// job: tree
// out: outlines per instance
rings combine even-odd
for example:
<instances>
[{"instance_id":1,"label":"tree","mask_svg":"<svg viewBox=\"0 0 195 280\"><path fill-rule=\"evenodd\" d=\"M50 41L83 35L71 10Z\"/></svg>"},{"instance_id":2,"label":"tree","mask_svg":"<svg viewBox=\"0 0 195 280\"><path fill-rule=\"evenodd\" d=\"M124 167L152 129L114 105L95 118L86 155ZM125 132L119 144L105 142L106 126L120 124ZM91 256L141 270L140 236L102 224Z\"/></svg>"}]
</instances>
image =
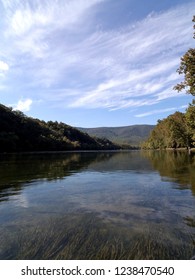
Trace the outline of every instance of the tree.
<instances>
[{"instance_id":1,"label":"tree","mask_svg":"<svg viewBox=\"0 0 195 280\"><path fill-rule=\"evenodd\" d=\"M192 144L195 145L195 100L193 100L192 104L190 104L187 110L185 116L186 114L186 118L188 129L192 139Z\"/></svg>"},{"instance_id":2,"label":"tree","mask_svg":"<svg viewBox=\"0 0 195 280\"><path fill-rule=\"evenodd\" d=\"M191 95L195 96L195 50L194 48L190 48L184 55L181 59L180 67L177 70L177 71L180 75L183 74L184 76L184 81L178 84L173 89L179 91L186 90L186 93L193 94ZM195 16L193 16L193 18L192 22L194 22L195 23ZM194 25L193 27L195 31L195 25L194 23ZM193 38L195 39L195 32Z\"/></svg>"},{"instance_id":3,"label":"tree","mask_svg":"<svg viewBox=\"0 0 195 280\"><path fill-rule=\"evenodd\" d=\"M175 112L175 113L160 121L158 121L158 123L152 131L148 140L143 143L142 148L151 149L155 149L176 148L189 147L193 141L191 137L193 133L189 130L188 125L185 114L184 114L180 112ZM190 107L189 118L188 122L189 121L191 120L193 124L194 123L192 118L194 117L193 112L193 108L195 107Z\"/></svg>"}]
</instances>

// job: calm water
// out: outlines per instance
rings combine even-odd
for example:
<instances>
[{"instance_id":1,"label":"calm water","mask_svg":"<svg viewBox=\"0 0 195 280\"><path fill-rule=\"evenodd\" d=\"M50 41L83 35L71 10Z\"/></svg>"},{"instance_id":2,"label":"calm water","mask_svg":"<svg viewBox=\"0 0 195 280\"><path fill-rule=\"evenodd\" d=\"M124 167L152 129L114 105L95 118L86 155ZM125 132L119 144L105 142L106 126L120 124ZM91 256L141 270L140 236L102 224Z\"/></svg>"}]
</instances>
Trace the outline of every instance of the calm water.
<instances>
[{"instance_id":1,"label":"calm water","mask_svg":"<svg viewBox=\"0 0 195 280\"><path fill-rule=\"evenodd\" d=\"M164 152L134 151L132 152L91 152L52 154L0 155L0 259L191 259L195 254L195 155L189 155L185 152Z\"/></svg>"}]
</instances>

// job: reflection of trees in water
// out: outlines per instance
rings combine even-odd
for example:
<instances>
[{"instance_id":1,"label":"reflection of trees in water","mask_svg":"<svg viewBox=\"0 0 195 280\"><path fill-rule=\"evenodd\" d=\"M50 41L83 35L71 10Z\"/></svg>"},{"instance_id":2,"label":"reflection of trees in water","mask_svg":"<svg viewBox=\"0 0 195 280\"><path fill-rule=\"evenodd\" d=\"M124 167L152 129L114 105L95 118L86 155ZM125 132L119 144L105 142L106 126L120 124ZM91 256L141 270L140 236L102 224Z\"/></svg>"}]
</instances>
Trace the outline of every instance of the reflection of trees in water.
<instances>
[{"instance_id":1,"label":"reflection of trees in water","mask_svg":"<svg viewBox=\"0 0 195 280\"><path fill-rule=\"evenodd\" d=\"M189 188L191 189L193 195L195 196L195 154L189 154L185 151L143 151L142 153L143 157L147 157L151 162L154 168L159 172L162 177L168 178L168 180L173 179L178 184L180 189L184 189ZM184 216L183 219L184 222L188 227L193 228L195 227L195 219L194 215L192 216ZM192 254L191 259L194 253L195 244L194 237L192 234L191 238L191 242L193 250Z\"/></svg>"},{"instance_id":2,"label":"reflection of trees in water","mask_svg":"<svg viewBox=\"0 0 195 280\"><path fill-rule=\"evenodd\" d=\"M194 196L195 194L195 154L190 154L190 156L187 152L183 151L142 151L142 156L148 158L151 162L153 167L159 172L162 177L167 177L175 180L179 185L181 189L185 189L189 187L189 185L191 189Z\"/></svg>"},{"instance_id":3,"label":"reflection of trees in water","mask_svg":"<svg viewBox=\"0 0 195 280\"><path fill-rule=\"evenodd\" d=\"M112 157L108 157L109 153L107 155L106 160L98 161L93 161L88 167L96 171L102 171L100 172L111 171L117 171L119 170L124 171L128 171L133 170L136 172L140 172L144 171L151 172L153 169L149 160L140 156L140 151L124 151L120 152L113 152Z\"/></svg>"},{"instance_id":4,"label":"reflection of trees in water","mask_svg":"<svg viewBox=\"0 0 195 280\"><path fill-rule=\"evenodd\" d=\"M73 153L67 153L29 154L20 154L0 155L0 201L7 200L9 196L14 195L21 191L25 183L29 183L35 180L44 179L49 180L54 180L66 177L71 175L84 169L88 167L91 162L97 162L107 160L114 155L111 153L101 153L91 152L83 153L75 152Z\"/></svg>"},{"instance_id":5,"label":"reflection of trees in water","mask_svg":"<svg viewBox=\"0 0 195 280\"><path fill-rule=\"evenodd\" d=\"M153 151L140 151L124 152L74 152L64 153L24 154L0 155L0 199L2 200L6 199L9 195L14 195L21 190L24 184L32 181L41 179L54 180L66 177L86 169L96 171L105 172L119 170L125 171L134 170L137 172L145 171L150 172L154 169L159 171L161 176L173 179L179 184L181 189L186 188L190 186L194 195L195 195L195 158L194 154L189 155L188 153L176 151Z\"/></svg>"},{"instance_id":6,"label":"reflection of trees in water","mask_svg":"<svg viewBox=\"0 0 195 280\"><path fill-rule=\"evenodd\" d=\"M24 183L40 179L53 180L62 178L68 176L85 169L93 169L94 171L125 170L145 170L143 169L152 170L148 160L140 158L139 153L140 152L68 152L66 153L50 153L20 154L0 155L0 191L6 188L12 188L16 191L19 191Z\"/></svg>"},{"instance_id":7,"label":"reflection of trees in water","mask_svg":"<svg viewBox=\"0 0 195 280\"><path fill-rule=\"evenodd\" d=\"M132 217L132 211L122 212L119 207L125 208L125 203L115 194L113 187L107 193L111 200L107 200L105 189L102 193L106 201L101 198L101 190L97 189L100 198L96 204L100 207L105 203L112 206L112 197L119 204L115 203L119 219L114 224L112 220L104 219L94 211L94 202L92 198L96 193L86 195L88 190L83 195L88 204L87 209L73 206L74 200L69 201L66 194L61 198L61 190L59 190L60 198L57 212L53 211L56 206L56 202L48 207L48 204L32 204L30 208L16 213L18 219L14 218L0 228L0 258L16 259L188 259L192 257L194 248L194 236L188 233L194 233L194 217L189 213L183 213L185 225L175 227L173 223L165 224L156 222L151 213L151 221L150 226L143 226L143 219L149 225L146 215L146 207L142 208L137 204L144 214L142 221L138 220L140 214L136 209L137 217ZM12 194L20 194L26 183L41 179L52 180L60 179L85 170L89 171L106 172L118 170L138 172L138 176L142 171L147 173L157 169L161 176L173 179L179 183L182 188L190 184L194 190L193 186L190 182L195 179L193 173L195 165L194 156L190 156L184 153L142 151L140 157L140 152L102 152L91 152L52 154L12 155L0 156L0 192L6 200ZM133 206L135 196L131 195L132 202L126 194L126 190L121 188L120 182L118 188L120 192L124 191L123 196ZM81 202L81 196L77 193L75 201ZM93 204L93 208L89 208L89 203ZM133 219L136 225L142 225L133 227ZM159 211L160 215L167 212ZM121 224L123 217L126 222ZM56 199L52 195L51 200ZM126 225L129 219L129 226ZM14 210L9 213L14 214Z\"/></svg>"}]
</instances>

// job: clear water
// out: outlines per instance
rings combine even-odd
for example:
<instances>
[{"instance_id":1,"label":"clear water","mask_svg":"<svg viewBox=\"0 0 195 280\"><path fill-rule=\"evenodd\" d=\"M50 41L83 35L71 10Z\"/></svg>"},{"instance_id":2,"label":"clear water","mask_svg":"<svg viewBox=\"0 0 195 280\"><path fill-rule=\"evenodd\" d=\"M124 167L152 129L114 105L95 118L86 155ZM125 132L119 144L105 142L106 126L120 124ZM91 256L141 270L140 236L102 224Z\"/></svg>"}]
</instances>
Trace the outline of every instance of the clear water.
<instances>
[{"instance_id":1,"label":"clear water","mask_svg":"<svg viewBox=\"0 0 195 280\"><path fill-rule=\"evenodd\" d=\"M0 155L0 259L191 259L195 254L195 155L186 152L134 151L122 152L85 152L42 154Z\"/></svg>"}]
</instances>

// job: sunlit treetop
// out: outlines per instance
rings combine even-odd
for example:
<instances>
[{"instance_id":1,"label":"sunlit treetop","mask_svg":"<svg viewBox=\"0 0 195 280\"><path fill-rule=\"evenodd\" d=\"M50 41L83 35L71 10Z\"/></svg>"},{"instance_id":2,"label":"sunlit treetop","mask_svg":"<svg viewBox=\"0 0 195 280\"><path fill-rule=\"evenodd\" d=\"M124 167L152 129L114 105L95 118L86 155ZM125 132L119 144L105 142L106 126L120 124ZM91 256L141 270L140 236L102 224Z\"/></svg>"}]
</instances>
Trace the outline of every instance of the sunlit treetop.
<instances>
[{"instance_id":1,"label":"sunlit treetop","mask_svg":"<svg viewBox=\"0 0 195 280\"><path fill-rule=\"evenodd\" d=\"M177 71L180 75L183 74L184 76L184 81L183 81L175 86L174 89L178 91L186 90L186 93L193 94L191 95L195 96L195 48L190 48L184 55L181 59L180 67L177 70ZM193 20L191 20L195 23L195 16L193 16ZM195 31L194 32L193 38L195 39ZM193 28L195 29L195 24L194 24Z\"/></svg>"}]
</instances>

